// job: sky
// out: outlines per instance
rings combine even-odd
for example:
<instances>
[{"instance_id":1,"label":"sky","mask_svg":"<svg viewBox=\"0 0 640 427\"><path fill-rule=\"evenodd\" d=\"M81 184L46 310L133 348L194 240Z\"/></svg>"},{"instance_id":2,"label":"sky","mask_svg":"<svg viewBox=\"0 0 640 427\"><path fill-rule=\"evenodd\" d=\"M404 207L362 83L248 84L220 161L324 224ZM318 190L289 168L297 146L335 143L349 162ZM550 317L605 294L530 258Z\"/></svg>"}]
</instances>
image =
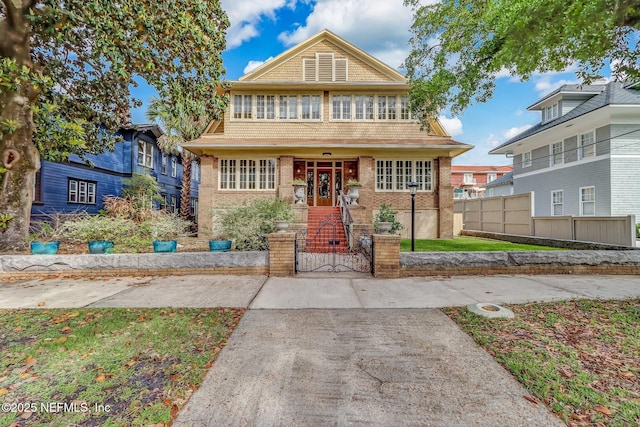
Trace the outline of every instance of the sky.
<instances>
[{"instance_id":1,"label":"sky","mask_svg":"<svg viewBox=\"0 0 640 427\"><path fill-rule=\"evenodd\" d=\"M227 49L222 53L226 70L225 80L234 81L256 67L326 28L366 52L403 73L402 64L409 53L410 28L413 22L412 11L403 5L403 0L222 0L222 5L228 15L231 25L227 32ZM499 77L493 98L486 103L472 105L460 117L453 117L444 113L439 119L454 140L476 147L453 160L453 165L509 165L513 161L502 155L488 155L489 151L514 136L540 121L540 111L528 111L527 107L563 84L579 83L572 72L538 74L523 82L508 75ZM142 83L133 93L146 102L154 91ZM146 104L132 112L134 123L146 123Z\"/></svg>"}]
</instances>

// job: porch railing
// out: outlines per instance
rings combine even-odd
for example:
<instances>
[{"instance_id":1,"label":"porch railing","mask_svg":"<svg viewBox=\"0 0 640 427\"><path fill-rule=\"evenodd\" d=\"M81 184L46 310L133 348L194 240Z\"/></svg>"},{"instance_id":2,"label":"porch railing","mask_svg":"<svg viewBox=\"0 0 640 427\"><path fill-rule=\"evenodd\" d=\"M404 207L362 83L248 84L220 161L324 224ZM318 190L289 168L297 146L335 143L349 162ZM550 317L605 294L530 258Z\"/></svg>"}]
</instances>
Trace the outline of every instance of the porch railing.
<instances>
[{"instance_id":1,"label":"porch railing","mask_svg":"<svg viewBox=\"0 0 640 427\"><path fill-rule=\"evenodd\" d=\"M340 214L346 237L347 235L349 249L352 250L353 248L353 219L350 212L349 207L349 203L350 199L343 194L338 196L338 205L340 208Z\"/></svg>"}]
</instances>

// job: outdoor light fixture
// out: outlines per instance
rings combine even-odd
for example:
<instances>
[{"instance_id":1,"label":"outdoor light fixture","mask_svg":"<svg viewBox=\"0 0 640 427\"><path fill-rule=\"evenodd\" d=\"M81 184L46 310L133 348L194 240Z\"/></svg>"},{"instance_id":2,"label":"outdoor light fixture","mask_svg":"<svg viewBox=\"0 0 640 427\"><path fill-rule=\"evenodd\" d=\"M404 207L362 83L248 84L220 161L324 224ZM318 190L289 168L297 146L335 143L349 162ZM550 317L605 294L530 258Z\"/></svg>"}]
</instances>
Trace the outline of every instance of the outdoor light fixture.
<instances>
[{"instance_id":1,"label":"outdoor light fixture","mask_svg":"<svg viewBox=\"0 0 640 427\"><path fill-rule=\"evenodd\" d=\"M418 184L415 182L411 182L406 185L409 187L411 196L411 251L414 252L415 250L415 197L417 190Z\"/></svg>"}]
</instances>

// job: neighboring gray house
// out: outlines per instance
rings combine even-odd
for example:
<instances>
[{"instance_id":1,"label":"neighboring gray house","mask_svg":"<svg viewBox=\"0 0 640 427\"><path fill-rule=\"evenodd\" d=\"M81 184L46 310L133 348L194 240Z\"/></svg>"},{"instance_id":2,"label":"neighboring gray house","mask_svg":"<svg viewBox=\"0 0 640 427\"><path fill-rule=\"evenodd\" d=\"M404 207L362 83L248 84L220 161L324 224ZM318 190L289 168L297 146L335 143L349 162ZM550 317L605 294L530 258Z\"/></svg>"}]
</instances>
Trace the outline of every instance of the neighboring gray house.
<instances>
[{"instance_id":1,"label":"neighboring gray house","mask_svg":"<svg viewBox=\"0 0 640 427\"><path fill-rule=\"evenodd\" d=\"M485 190L485 197L504 196L508 196L514 194L513 183L513 174L514 173L510 172L505 174L501 177L488 183L484 186Z\"/></svg>"},{"instance_id":2,"label":"neighboring gray house","mask_svg":"<svg viewBox=\"0 0 640 427\"><path fill-rule=\"evenodd\" d=\"M541 122L492 150L490 154L504 154L513 158L513 185L515 194L534 192L534 216L568 215L583 216L613 216L633 214L640 223L640 89L640 85L613 82L605 84L581 85L565 85L540 100L527 109L543 113Z\"/></svg>"}]
</instances>

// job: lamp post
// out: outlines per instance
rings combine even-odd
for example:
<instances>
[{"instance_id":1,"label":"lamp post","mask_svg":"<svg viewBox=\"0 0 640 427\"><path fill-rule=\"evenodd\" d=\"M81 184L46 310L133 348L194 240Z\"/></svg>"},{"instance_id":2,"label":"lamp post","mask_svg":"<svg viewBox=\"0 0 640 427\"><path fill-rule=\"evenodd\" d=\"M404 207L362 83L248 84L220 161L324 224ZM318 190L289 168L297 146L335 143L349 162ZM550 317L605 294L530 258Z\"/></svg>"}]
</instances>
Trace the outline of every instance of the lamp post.
<instances>
[{"instance_id":1,"label":"lamp post","mask_svg":"<svg viewBox=\"0 0 640 427\"><path fill-rule=\"evenodd\" d=\"M414 252L415 250L415 198L417 190L418 184L415 182L411 182L406 185L409 187L411 196L411 251Z\"/></svg>"}]
</instances>

